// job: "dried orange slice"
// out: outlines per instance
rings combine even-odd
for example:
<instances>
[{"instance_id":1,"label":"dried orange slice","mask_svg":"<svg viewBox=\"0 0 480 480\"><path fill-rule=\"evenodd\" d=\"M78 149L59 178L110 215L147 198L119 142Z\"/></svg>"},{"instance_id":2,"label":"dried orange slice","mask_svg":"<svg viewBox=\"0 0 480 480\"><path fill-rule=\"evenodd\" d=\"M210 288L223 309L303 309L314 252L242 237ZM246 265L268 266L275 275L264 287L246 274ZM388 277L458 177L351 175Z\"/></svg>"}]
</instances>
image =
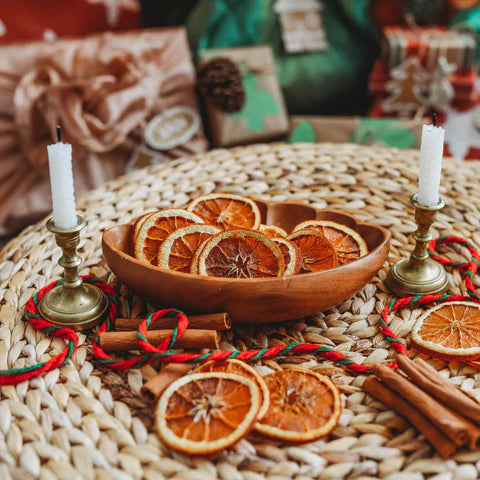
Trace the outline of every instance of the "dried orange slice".
<instances>
[{"instance_id":1,"label":"dried orange slice","mask_svg":"<svg viewBox=\"0 0 480 480\"><path fill-rule=\"evenodd\" d=\"M419 349L440 357L470 360L480 357L480 306L474 302L462 301L455 301L440 304L426 311L417 321L412 330L412 340Z\"/></svg>"},{"instance_id":2,"label":"dried orange slice","mask_svg":"<svg viewBox=\"0 0 480 480\"><path fill-rule=\"evenodd\" d=\"M258 230L271 238L286 238L288 235L286 231L279 227L274 225L267 225L261 224Z\"/></svg>"},{"instance_id":3,"label":"dried orange slice","mask_svg":"<svg viewBox=\"0 0 480 480\"><path fill-rule=\"evenodd\" d=\"M134 250L135 257L140 260L150 264L155 265L160 246L167 237L171 233L180 228L196 223L203 224L203 220L197 215L191 212L181 209L166 209L149 216L142 224L135 239Z\"/></svg>"},{"instance_id":4,"label":"dried orange slice","mask_svg":"<svg viewBox=\"0 0 480 480\"><path fill-rule=\"evenodd\" d=\"M269 390L262 376L252 367L243 361L232 359L233 360L219 361L209 361L196 368L193 373L210 372L223 372L246 376L254 381L257 385L261 394L261 406L258 413L257 420L262 419L269 407Z\"/></svg>"},{"instance_id":5,"label":"dried orange slice","mask_svg":"<svg viewBox=\"0 0 480 480\"><path fill-rule=\"evenodd\" d=\"M233 278L281 277L284 271L284 260L281 251L268 237L261 233L249 230L229 230L220 233L211 238L202 249L198 261L198 271L200 275Z\"/></svg>"},{"instance_id":6,"label":"dried orange slice","mask_svg":"<svg viewBox=\"0 0 480 480\"><path fill-rule=\"evenodd\" d=\"M155 414L155 427L160 437L167 445L176 450L192 455L213 453L229 447L242 438L250 429L258 414L260 403L260 392L255 382L248 377L221 372L209 372L189 375L182 377L170 385L163 394L158 403Z\"/></svg>"},{"instance_id":7,"label":"dried orange slice","mask_svg":"<svg viewBox=\"0 0 480 480\"><path fill-rule=\"evenodd\" d=\"M208 239L207 239L199 246L193 256L191 265L190 269L190 273L199 275L198 266L199 257L204 247L208 241Z\"/></svg>"},{"instance_id":8,"label":"dried orange slice","mask_svg":"<svg viewBox=\"0 0 480 480\"><path fill-rule=\"evenodd\" d=\"M239 195L224 193L212 193L212 194L200 196L194 200L188 205L187 210L193 212L203 218L205 222L223 229L237 229L241 228L252 229L258 229L261 221L261 213L256 203L252 200Z\"/></svg>"},{"instance_id":9,"label":"dried orange slice","mask_svg":"<svg viewBox=\"0 0 480 480\"><path fill-rule=\"evenodd\" d=\"M138 233L145 220L155 212L150 212L138 218L134 225L133 230L133 244L135 244L135 241L138 235Z\"/></svg>"},{"instance_id":10,"label":"dried orange slice","mask_svg":"<svg viewBox=\"0 0 480 480\"><path fill-rule=\"evenodd\" d=\"M298 246L294 243L284 238L276 237L278 238L272 238L272 240L279 248L284 258L285 268L284 275L294 275L300 273L302 266L302 255L300 250Z\"/></svg>"},{"instance_id":11,"label":"dried orange slice","mask_svg":"<svg viewBox=\"0 0 480 480\"><path fill-rule=\"evenodd\" d=\"M322 220L311 220L300 223L294 228L294 232L303 229L311 229L319 232L325 236L334 246L337 256L338 265L343 265L353 261L368 253L368 248L362 237L354 230L344 225L332 221Z\"/></svg>"},{"instance_id":12,"label":"dried orange slice","mask_svg":"<svg viewBox=\"0 0 480 480\"><path fill-rule=\"evenodd\" d=\"M308 273L326 270L337 266L337 258L335 250L332 244L322 234L317 231L309 229L305 229L294 232L287 238L297 245L301 252L302 256L302 264L301 273Z\"/></svg>"},{"instance_id":13,"label":"dried orange slice","mask_svg":"<svg viewBox=\"0 0 480 480\"><path fill-rule=\"evenodd\" d=\"M222 230L210 225L198 224L194 224L179 229L169 235L161 245L157 259L157 265L163 268L186 273L190 273L194 255L201 244Z\"/></svg>"},{"instance_id":14,"label":"dried orange slice","mask_svg":"<svg viewBox=\"0 0 480 480\"><path fill-rule=\"evenodd\" d=\"M297 369L295 370L280 370L263 378L270 391L270 406L266 414L261 421L255 423L255 430L269 437L292 442L304 442L313 441L328 434L337 425L341 410L341 403L339 391L329 378L311 371Z\"/></svg>"}]
</instances>

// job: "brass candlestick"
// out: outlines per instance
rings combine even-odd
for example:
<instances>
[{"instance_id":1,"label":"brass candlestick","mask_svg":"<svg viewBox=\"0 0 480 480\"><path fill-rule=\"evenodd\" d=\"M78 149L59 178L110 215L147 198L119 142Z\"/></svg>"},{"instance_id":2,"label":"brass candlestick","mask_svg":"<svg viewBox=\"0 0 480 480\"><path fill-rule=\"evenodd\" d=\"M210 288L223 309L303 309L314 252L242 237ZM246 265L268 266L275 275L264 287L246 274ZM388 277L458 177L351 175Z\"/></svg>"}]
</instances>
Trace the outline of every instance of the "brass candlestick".
<instances>
[{"instance_id":1,"label":"brass candlestick","mask_svg":"<svg viewBox=\"0 0 480 480\"><path fill-rule=\"evenodd\" d=\"M80 232L85 226L87 222L79 215L77 226L69 229L63 229L56 227L51 217L46 224L48 230L55 234L57 244L61 247L63 254L58 263L65 269L62 283L48 292L39 303L39 312L47 320L55 324L71 328L77 331L88 329L98 324L104 317L108 309L108 299L101 289L91 284L84 283L82 279L78 274L78 268L81 263L81 259L77 254L76 249L80 241Z\"/></svg>"},{"instance_id":2,"label":"brass candlestick","mask_svg":"<svg viewBox=\"0 0 480 480\"><path fill-rule=\"evenodd\" d=\"M413 195L411 200L415 208L415 219L418 226L417 231L413 234L416 244L409 259L403 259L394 264L388 273L386 280L387 284L396 295L401 297L439 293L443 291L447 288L448 284L447 274L445 268L440 264L429 258L427 250L428 242L433 238L429 230L436 218L437 213L445 204L442 198L436 206L429 207L419 204L416 199L417 195Z\"/></svg>"}]
</instances>

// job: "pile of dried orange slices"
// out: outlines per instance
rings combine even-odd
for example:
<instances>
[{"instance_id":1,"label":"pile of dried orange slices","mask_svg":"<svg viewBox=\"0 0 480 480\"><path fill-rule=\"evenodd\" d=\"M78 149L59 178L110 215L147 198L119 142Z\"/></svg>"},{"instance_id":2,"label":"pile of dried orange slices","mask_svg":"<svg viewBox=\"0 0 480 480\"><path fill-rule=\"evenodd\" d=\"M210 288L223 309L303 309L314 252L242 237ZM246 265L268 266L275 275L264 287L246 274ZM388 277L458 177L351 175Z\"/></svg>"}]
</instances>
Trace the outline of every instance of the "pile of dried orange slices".
<instances>
[{"instance_id":1,"label":"pile of dried orange slices","mask_svg":"<svg viewBox=\"0 0 480 480\"><path fill-rule=\"evenodd\" d=\"M261 224L261 213L256 203L250 199L235 194L216 193L198 197L184 209L169 209L147 214L138 219L134 227L132 240L135 258L144 262L174 271L210 276L233 278L249 278L272 277L322 271L351 262L368 253L367 245L358 233L347 226L326 220L312 220L298 224L290 235L278 226Z\"/></svg>"},{"instance_id":2,"label":"pile of dried orange slices","mask_svg":"<svg viewBox=\"0 0 480 480\"><path fill-rule=\"evenodd\" d=\"M305 370L280 370L263 377L253 368L239 360L228 360L224 362L209 362L196 369L192 374L184 376L170 385L160 398L155 413L155 426L160 437L171 448L194 455L215 453L229 447L253 430L258 433L274 439L297 443L315 440L328 434L337 424L341 411L340 392L327 377Z\"/></svg>"}]
</instances>

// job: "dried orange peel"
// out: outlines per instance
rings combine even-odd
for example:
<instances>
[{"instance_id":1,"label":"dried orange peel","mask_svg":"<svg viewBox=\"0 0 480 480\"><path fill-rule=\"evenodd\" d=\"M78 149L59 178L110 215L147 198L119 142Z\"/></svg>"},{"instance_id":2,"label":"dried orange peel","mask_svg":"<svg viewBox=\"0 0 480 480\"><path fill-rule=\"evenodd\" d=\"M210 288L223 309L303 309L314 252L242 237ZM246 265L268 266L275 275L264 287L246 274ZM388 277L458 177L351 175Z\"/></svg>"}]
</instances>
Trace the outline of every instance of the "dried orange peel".
<instances>
[{"instance_id":1,"label":"dried orange peel","mask_svg":"<svg viewBox=\"0 0 480 480\"><path fill-rule=\"evenodd\" d=\"M208 454L220 451L231 446L248 433L258 415L261 401L261 395L256 383L251 379L245 376L221 372L207 372L188 375L177 380L168 387L159 400L155 413L155 429L165 444L178 451L192 455Z\"/></svg>"},{"instance_id":2,"label":"dried orange peel","mask_svg":"<svg viewBox=\"0 0 480 480\"><path fill-rule=\"evenodd\" d=\"M296 370L280 370L263 377L270 391L270 407L262 420L255 423L254 429L263 435L280 440L291 442L306 442L316 440L330 433L337 424L341 413L341 404L340 393L334 384L325 376L306 370L294 369Z\"/></svg>"},{"instance_id":3,"label":"dried orange peel","mask_svg":"<svg viewBox=\"0 0 480 480\"><path fill-rule=\"evenodd\" d=\"M206 223L213 225L225 230L243 228L256 230L260 227L261 219L261 214L258 206L253 200L239 195L224 193L213 193L198 197L187 206L187 210L196 214L203 218Z\"/></svg>"},{"instance_id":4,"label":"dried orange peel","mask_svg":"<svg viewBox=\"0 0 480 480\"><path fill-rule=\"evenodd\" d=\"M261 406L258 413L257 420L262 419L269 407L269 390L262 376L252 367L243 361L232 359L233 360L219 361L209 361L196 368L193 373L210 372L223 372L240 375L243 375L255 381L261 392Z\"/></svg>"},{"instance_id":5,"label":"dried orange peel","mask_svg":"<svg viewBox=\"0 0 480 480\"><path fill-rule=\"evenodd\" d=\"M411 338L415 346L422 351L444 359L472 360L480 358L480 305L467 301L453 301L440 304L428 310L418 319L413 328Z\"/></svg>"}]
</instances>

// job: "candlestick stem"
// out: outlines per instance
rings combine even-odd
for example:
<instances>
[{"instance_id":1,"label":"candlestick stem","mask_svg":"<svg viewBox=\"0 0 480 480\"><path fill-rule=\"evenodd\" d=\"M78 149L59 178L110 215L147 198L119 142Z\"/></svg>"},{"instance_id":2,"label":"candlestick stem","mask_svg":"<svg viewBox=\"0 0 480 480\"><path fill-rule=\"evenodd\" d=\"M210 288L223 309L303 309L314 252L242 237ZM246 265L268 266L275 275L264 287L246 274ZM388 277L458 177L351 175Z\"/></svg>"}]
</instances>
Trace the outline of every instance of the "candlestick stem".
<instances>
[{"instance_id":1,"label":"candlestick stem","mask_svg":"<svg viewBox=\"0 0 480 480\"><path fill-rule=\"evenodd\" d=\"M46 225L48 230L55 234L56 242L62 250L63 254L58 263L64 268L63 282L51 290L43 297L39 304L39 312L47 320L53 323L71 328L75 330L83 330L97 325L104 317L108 308L108 300L104 293L97 287L88 283L84 283L77 270L82 261L76 250L80 240L80 231L85 227L86 223L82 217L78 216L77 224L74 228L62 229L57 227L52 218L48 220Z\"/></svg>"},{"instance_id":2,"label":"candlestick stem","mask_svg":"<svg viewBox=\"0 0 480 480\"><path fill-rule=\"evenodd\" d=\"M427 248L432 236L430 229L436 218L438 211L445 206L442 198L436 206L425 206L418 203L416 194L412 198L412 202L415 207L415 220L418 227L413 236L416 243L409 259L403 259L394 264L388 273L386 281L391 290L398 296L402 297L438 293L444 291L448 286L448 280L446 272L442 265L429 258Z\"/></svg>"}]
</instances>

